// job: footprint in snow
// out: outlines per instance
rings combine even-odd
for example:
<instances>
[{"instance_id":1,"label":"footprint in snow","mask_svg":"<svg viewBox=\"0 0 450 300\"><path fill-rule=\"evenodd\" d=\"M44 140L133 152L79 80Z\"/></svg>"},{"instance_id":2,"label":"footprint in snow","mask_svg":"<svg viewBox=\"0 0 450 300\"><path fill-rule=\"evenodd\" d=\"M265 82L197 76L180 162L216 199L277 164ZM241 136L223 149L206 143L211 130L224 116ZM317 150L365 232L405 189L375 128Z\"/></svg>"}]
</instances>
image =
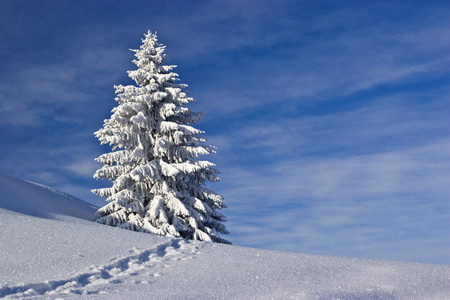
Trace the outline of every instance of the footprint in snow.
<instances>
[{"instance_id":1,"label":"footprint in snow","mask_svg":"<svg viewBox=\"0 0 450 300\"><path fill-rule=\"evenodd\" d=\"M7 285L0 287L0 297L13 298L33 297L47 295L83 295L105 293L105 290L100 290L98 286L110 284L119 284L124 282L132 276L145 275L150 275L153 279L162 276L160 272L147 272L153 267L157 266L163 268L167 267L167 262L184 260L189 259L198 253L199 247L196 243L180 239L173 239L166 243L161 244L151 249L146 250L135 248L129 250L128 256L111 259L107 264L100 266L92 266L85 272L80 273L66 279L46 281L39 283L31 283L12 286ZM146 280L135 280L131 282L138 284L149 284L150 282Z\"/></svg>"}]
</instances>

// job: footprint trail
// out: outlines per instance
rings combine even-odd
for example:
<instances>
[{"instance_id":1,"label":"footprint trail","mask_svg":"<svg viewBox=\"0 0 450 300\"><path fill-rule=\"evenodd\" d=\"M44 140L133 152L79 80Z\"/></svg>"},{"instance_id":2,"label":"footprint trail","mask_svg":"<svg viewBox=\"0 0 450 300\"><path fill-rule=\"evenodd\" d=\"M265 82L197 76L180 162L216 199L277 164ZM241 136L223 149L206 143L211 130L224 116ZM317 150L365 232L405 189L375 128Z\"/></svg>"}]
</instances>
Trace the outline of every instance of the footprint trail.
<instances>
[{"instance_id":1,"label":"footprint trail","mask_svg":"<svg viewBox=\"0 0 450 300\"><path fill-rule=\"evenodd\" d=\"M110 284L118 284L130 281L136 284L147 284L161 276L161 271L165 268L169 267L171 262L190 259L198 253L200 244L195 242L178 239L173 239L168 242L161 244L149 250L142 250L134 248L129 250L130 255L113 259L105 265L99 266L92 266L85 271L65 279L48 281L11 286L4 286L0 287L0 297L15 299L38 298L39 296L52 295L53 297L67 295L87 295L91 294L108 293Z\"/></svg>"}]
</instances>

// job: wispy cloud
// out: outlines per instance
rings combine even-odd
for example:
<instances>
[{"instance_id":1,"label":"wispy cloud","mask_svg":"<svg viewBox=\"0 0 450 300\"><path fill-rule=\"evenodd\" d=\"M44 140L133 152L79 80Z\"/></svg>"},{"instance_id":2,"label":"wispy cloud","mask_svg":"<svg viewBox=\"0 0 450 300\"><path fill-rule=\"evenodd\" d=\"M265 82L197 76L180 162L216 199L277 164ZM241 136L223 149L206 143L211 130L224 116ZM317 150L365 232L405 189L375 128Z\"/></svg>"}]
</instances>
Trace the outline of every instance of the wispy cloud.
<instances>
[{"instance_id":1,"label":"wispy cloud","mask_svg":"<svg viewBox=\"0 0 450 300\"><path fill-rule=\"evenodd\" d=\"M247 196L270 197L273 204L289 200L296 201L296 197L324 199L332 197L341 199L352 198L367 198L392 193L417 193L421 191L429 191L430 195L448 194L448 187L444 184L449 167L450 158L449 151L450 144L444 140L436 143L421 147L403 150L338 158L310 158L291 160L278 160L274 163L262 163L254 169L250 168L240 168L226 169L226 182L234 188L227 193L231 193L230 202L239 195L239 198Z\"/></svg>"},{"instance_id":2,"label":"wispy cloud","mask_svg":"<svg viewBox=\"0 0 450 300\"><path fill-rule=\"evenodd\" d=\"M333 253L338 256L349 252L349 248L359 248L358 252L368 257L377 257L376 251L371 245L386 249L393 249L403 243L416 244L409 240L411 236L416 236L417 244L427 238L428 232L433 230L440 237L430 242L446 247L449 241L445 236L450 230L445 221L450 215L450 208L447 200L450 196L450 189L446 183L450 166L450 143L445 140L425 146L406 150L373 154L336 159L307 159L279 161L275 164L267 163L254 170L237 168L228 170L222 193L227 201L233 216L231 227L237 234L231 238L237 243L245 245L278 249L316 253ZM418 256L420 252L403 253L405 259Z\"/></svg>"},{"instance_id":3,"label":"wispy cloud","mask_svg":"<svg viewBox=\"0 0 450 300\"><path fill-rule=\"evenodd\" d=\"M50 62L44 55L40 60L32 61L27 57L8 61L0 71L0 124L12 126L42 126L56 120L61 122L86 123L80 119L80 114L93 107L97 108L104 103L104 99L113 100L113 85L119 82L118 78L125 77L126 71L125 65L131 64L131 59L127 52L127 48L121 49L112 46L107 37L102 37L101 32L93 30L90 34L82 35L83 31L70 36L60 54L44 45L36 51L42 52L52 52L55 57Z\"/></svg>"},{"instance_id":4,"label":"wispy cloud","mask_svg":"<svg viewBox=\"0 0 450 300\"><path fill-rule=\"evenodd\" d=\"M446 130L447 116L450 109L447 97L449 91L445 88L440 90L411 93L406 92L380 97L372 97L364 101L357 101L351 105L341 106L337 103L333 104L333 108L305 115L301 113L282 115L284 109L275 108L261 115L256 119L241 123L237 126L231 121L223 126L225 134L218 136L211 136L210 141L220 147L218 151L225 155L238 156L246 160L246 164L258 164L261 157L270 155L274 160L288 156L292 158L310 156L334 156L351 155L365 153L375 153L389 149L402 149L416 146L449 136Z\"/></svg>"},{"instance_id":5,"label":"wispy cloud","mask_svg":"<svg viewBox=\"0 0 450 300\"><path fill-rule=\"evenodd\" d=\"M277 102L287 105L325 101L338 97L349 96L364 91L369 91L379 86L411 83L426 77L440 76L448 73L450 62L450 44L447 26L443 12L431 14L437 18L432 22L426 17L427 13L414 15L414 25L394 16L406 12L392 4L392 19L387 16L378 18L371 11L381 9L375 5L356 6L352 9L330 11L312 19L308 17L285 21L291 26L279 25L284 22L273 22L274 29L263 34L270 37L268 44L262 44L257 40L262 34L256 34L254 39L252 33L240 32L250 44L237 46L234 50L246 53L249 49L260 49L258 57L249 57L244 61L236 61L232 59L236 52L223 52L218 48L222 60L229 58L229 65L220 65L220 81L215 82L213 73L208 85L198 82L203 88L196 94L210 110L233 114L259 108ZM220 39L226 40L231 37L220 35ZM277 9L273 11L276 16Z\"/></svg>"}]
</instances>

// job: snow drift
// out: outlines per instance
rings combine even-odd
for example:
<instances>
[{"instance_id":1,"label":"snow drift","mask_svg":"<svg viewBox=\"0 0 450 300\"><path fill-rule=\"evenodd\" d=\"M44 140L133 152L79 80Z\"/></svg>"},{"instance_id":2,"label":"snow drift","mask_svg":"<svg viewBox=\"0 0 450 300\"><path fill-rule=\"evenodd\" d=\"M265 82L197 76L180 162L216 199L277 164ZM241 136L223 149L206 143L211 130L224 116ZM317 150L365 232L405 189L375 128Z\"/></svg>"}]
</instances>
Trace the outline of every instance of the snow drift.
<instances>
[{"instance_id":1,"label":"snow drift","mask_svg":"<svg viewBox=\"0 0 450 300\"><path fill-rule=\"evenodd\" d=\"M72 298L109 299L293 299L447 299L450 294L450 266L392 262L296 254L169 238L104 226L90 221L96 208L79 199L43 186L33 184L0 174L0 297L25 299Z\"/></svg>"}]
</instances>

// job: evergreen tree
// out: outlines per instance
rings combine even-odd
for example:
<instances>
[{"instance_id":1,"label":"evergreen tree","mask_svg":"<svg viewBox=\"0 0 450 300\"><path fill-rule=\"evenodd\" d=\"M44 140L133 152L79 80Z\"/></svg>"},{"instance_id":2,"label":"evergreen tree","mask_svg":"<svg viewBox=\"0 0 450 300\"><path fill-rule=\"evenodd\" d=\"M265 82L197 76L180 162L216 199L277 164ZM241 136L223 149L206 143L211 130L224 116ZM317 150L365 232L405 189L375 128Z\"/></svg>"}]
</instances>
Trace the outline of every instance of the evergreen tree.
<instances>
[{"instance_id":1,"label":"evergreen tree","mask_svg":"<svg viewBox=\"0 0 450 300\"><path fill-rule=\"evenodd\" d=\"M220 234L229 234L224 223L227 219L218 211L226 207L222 201L222 197L205 187L207 181L214 182L220 180L213 163L198 159L198 155L205 155L214 152L214 147L205 145L205 139L201 137L202 131L190 126L202 120L204 113L195 113L184 105L194 101L183 91L188 85L178 83L178 74L171 71L177 66L162 64L166 61L165 46L158 43L157 35L148 31L139 50L133 50L137 59L133 60L139 69L127 72L137 85L115 86L118 106L113 109L111 118L104 121L104 127L94 133L102 144L109 144L112 148L112 152L101 155L95 160L105 165L95 172L94 178L113 180L113 186L109 188L96 189L92 192L106 199L109 203L96 212L96 222L127 229L190 239L228 243Z\"/></svg>"}]
</instances>

